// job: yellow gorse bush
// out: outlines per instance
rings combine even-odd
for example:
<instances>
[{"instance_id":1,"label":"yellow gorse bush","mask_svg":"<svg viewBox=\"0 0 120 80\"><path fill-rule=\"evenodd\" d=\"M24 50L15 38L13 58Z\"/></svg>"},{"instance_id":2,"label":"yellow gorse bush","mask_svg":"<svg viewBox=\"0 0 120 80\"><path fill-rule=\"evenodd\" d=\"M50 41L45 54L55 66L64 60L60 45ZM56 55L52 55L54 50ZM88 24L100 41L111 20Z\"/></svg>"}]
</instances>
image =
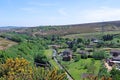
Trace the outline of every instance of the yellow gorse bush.
<instances>
[{"instance_id":1,"label":"yellow gorse bush","mask_svg":"<svg viewBox=\"0 0 120 80\"><path fill-rule=\"evenodd\" d=\"M22 78L23 79L29 80L27 79L32 80L32 67L29 66L29 62L25 59L23 58L19 58L11 59L13 58L8 58L5 63L0 65L1 67L1 71L0 69L1 76L5 78L6 79L10 80L14 80L17 79L18 80Z\"/></svg>"},{"instance_id":2,"label":"yellow gorse bush","mask_svg":"<svg viewBox=\"0 0 120 80\"><path fill-rule=\"evenodd\" d=\"M43 68L39 67L32 67L30 66L28 61L26 59L22 58L18 58L12 59L14 58L8 58L5 62L4 64L0 64L0 80L65 80L63 79L67 76L66 75L65 73L57 73L59 72L55 69L51 70L47 69L47 70Z\"/></svg>"},{"instance_id":3,"label":"yellow gorse bush","mask_svg":"<svg viewBox=\"0 0 120 80\"><path fill-rule=\"evenodd\" d=\"M47 77L46 75L45 80L64 80L64 79L66 75L65 73L59 74L58 73L56 69L53 70L48 72Z\"/></svg>"}]
</instances>

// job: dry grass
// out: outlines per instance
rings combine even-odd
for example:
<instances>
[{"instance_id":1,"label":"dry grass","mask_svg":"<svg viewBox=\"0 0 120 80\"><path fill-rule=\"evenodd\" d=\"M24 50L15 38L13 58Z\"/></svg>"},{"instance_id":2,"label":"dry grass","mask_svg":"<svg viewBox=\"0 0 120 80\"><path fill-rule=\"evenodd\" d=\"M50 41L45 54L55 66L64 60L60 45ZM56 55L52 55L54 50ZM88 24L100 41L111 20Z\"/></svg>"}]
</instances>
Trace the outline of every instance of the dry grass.
<instances>
[{"instance_id":1,"label":"dry grass","mask_svg":"<svg viewBox=\"0 0 120 80\"><path fill-rule=\"evenodd\" d=\"M2 50L7 49L7 48L12 46L13 45L17 44L17 43L12 41L1 38L0 39L0 50Z\"/></svg>"},{"instance_id":2,"label":"dry grass","mask_svg":"<svg viewBox=\"0 0 120 80\"><path fill-rule=\"evenodd\" d=\"M90 33L94 33L99 32L99 34L102 30L102 27L100 26L91 26L88 25L84 26L76 26L68 27L64 29L62 28L57 30L53 30L53 29L41 32L39 31L33 32L33 34L38 35L54 35L52 34L56 35L54 34L59 35L63 35L61 36L72 34L77 34ZM120 30L116 27L108 26L107 26L105 27L104 28L104 32L108 32L113 31L114 32L115 30L115 32Z\"/></svg>"},{"instance_id":3,"label":"dry grass","mask_svg":"<svg viewBox=\"0 0 120 80\"><path fill-rule=\"evenodd\" d=\"M44 36L55 35L59 35L63 36L66 35L75 34L90 33L101 32L102 30L106 32L109 31L119 31L120 29L120 21L112 21L110 22L93 23L80 24L66 25L51 26L34 27L30 28L23 28L22 30L20 29L16 30L17 33L21 33L26 34L26 33L34 36Z\"/></svg>"}]
</instances>

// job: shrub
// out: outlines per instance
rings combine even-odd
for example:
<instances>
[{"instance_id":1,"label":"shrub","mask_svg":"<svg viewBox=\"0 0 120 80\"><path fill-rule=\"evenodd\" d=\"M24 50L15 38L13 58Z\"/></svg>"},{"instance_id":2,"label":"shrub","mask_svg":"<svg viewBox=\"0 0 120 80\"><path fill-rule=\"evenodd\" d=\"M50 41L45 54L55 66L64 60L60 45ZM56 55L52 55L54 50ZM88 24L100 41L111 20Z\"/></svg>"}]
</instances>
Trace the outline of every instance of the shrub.
<instances>
[{"instance_id":1,"label":"shrub","mask_svg":"<svg viewBox=\"0 0 120 80\"><path fill-rule=\"evenodd\" d=\"M74 62L78 62L80 59L80 55L78 55L74 57Z\"/></svg>"},{"instance_id":2,"label":"shrub","mask_svg":"<svg viewBox=\"0 0 120 80\"><path fill-rule=\"evenodd\" d=\"M39 54L35 55L34 60L34 62L39 63L46 64L48 61L47 57L42 53L37 53Z\"/></svg>"},{"instance_id":3,"label":"shrub","mask_svg":"<svg viewBox=\"0 0 120 80\"><path fill-rule=\"evenodd\" d=\"M87 59L88 57L88 55L86 54L82 54L81 57L83 59Z\"/></svg>"},{"instance_id":4,"label":"shrub","mask_svg":"<svg viewBox=\"0 0 120 80\"><path fill-rule=\"evenodd\" d=\"M31 80L32 78L32 69L29 65L29 62L26 60L22 58L18 58L12 59L13 58L8 58L4 64L0 64L0 76L5 79L14 80L17 78L19 80L20 79L22 79L29 80L27 79Z\"/></svg>"},{"instance_id":5,"label":"shrub","mask_svg":"<svg viewBox=\"0 0 120 80\"><path fill-rule=\"evenodd\" d=\"M98 51L93 53L93 58L98 60L105 59L107 57L107 53L106 55L105 51Z\"/></svg>"},{"instance_id":6,"label":"shrub","mask_svg":"<svg viewBox=\"0 0 120 80\"><path fill-rule=\"evenodd\" d=\"M77 46L74 45L72 49L74 53L75 52L77 51Z\"/></svg>"},{"instance_id":7,"label":"shrub","mask_svg":"<svg viewBox=\"0 0 120 80\"><path fill-rule=\"evenodd\" d=\"M113 40L113 35L107 34L106 36L105 34L102 38L104 41L108 41Z\"/></svg>"},{"instance_id":8,"label":"shrub","mask_svg":"<svg viewBox=\"0 0 120 80\"><path fill-rule=\"evenodd\" d=\"M51 70L38 67L31 67L29 63L26 59L21 58L17 58L13 59L12 58L8 58L4 64L0 64L0 80L65 80L66 78L66 74L64 72L60 72L59 74L58 70L55 69Z\"/></svg>"},{"instance_id":9,"label":"shrub","mask_svg":"<svg viewBox=\"0 0 120 80\"><path fill-rule=\"evenodd\" d=\"M112 75L113 80L120 80L120 75L119 77L120 73L120 70L114 69L114 68L110 71L111 77Z\"/></svg>"},{"instance_id":10,"label":"shrub","mask_svg":"<svg viewBox=\"0 0 120 80\"><path fill-rule=\"evenodd\" d=\"M85 50L85 47L81 47L80 50Z\"/></svg>"}]
</instances>

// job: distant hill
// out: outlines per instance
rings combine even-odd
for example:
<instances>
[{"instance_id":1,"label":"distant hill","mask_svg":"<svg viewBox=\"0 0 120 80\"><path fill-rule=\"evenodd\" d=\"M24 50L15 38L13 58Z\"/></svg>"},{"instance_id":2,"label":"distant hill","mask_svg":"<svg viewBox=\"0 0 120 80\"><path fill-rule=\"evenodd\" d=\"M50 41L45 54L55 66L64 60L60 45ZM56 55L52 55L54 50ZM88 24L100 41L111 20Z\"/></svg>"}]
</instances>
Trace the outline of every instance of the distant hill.
<instances>
[{"instance_id":1,"label":"distant hill","mask_svg":"<svg viewBox=\"0 0 120 80\"><path fill-rule=\"evenodd\" d=\"M0 26L0 29L11 29L18 28L22 28L24 26Z\"/></svg>"},{"instance_id":2,"label":"distant hill","mask_svg":"<svg viewBox=\"0 0 120 80\"><path fill-rule=\"evenodd\" d=\"M19 33L30 34L28 35L39 36L54 35L65 35L69 34L84 33L94 32L107 31L119 31L120 29L120 21L110 21L106 22L100 22L92 23L78 24L64 25L49 26L40 26L36 27L22 28L15 30L15 32Z\"/></svg>"},{"instance_id":3,"label":"distant hill","mask_svg":"<svg viewBox=\"0 0 120 80\"><path fill-rule=\"evenodd\" d=\"M8 32L12 32L17 30L20 29L24 29L26 27L14 26L0 26L0 33Z\"/></svg>"}]
</instances>

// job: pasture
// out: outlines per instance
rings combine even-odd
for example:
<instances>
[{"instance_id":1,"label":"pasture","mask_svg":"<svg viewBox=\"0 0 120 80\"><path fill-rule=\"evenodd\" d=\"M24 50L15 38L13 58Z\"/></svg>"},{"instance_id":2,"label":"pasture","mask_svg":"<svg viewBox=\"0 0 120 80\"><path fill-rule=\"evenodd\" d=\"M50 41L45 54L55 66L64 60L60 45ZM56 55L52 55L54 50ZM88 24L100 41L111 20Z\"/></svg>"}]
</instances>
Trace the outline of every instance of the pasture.
<instances>
[{"instance_id":1,"label":"pasture","mask_svg":"<svg viewBox=\"0 0 120 80\"><path fill-rule=\"evenodd\" d=\"M86 38L91 37L100 37L103 33L104 35L109 34L120 34L120 31L109 31L105 32L101 33L103 32L97 32L89 33L85 33L73 34L62 36L64 38L71 38L72 39L82 37Z\"/></svg>"}]
</instances>

